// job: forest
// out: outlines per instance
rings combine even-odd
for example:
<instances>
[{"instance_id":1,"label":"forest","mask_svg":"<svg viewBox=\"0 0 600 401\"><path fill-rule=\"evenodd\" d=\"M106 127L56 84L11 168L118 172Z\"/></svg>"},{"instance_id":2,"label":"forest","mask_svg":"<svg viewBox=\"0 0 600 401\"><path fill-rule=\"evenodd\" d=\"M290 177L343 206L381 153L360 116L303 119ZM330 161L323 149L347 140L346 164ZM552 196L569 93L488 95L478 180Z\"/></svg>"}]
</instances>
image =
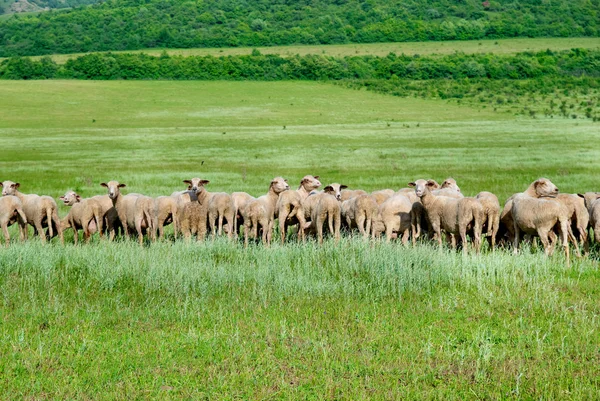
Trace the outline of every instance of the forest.
<instances>
[{"instance_id":1,"label":"forest","mask_svg":"<svg viewBox=\"0 0 600 401\"><path fill-rule=\"evenodd\" d=\"M425 2L414 0L299 0L259 0L255 1L211 0L184 1L168 0L109 0L101 3L64 10L14 16L0 20L0 57L153 48L232 47L241 46L269 46L299 44L325 44L457 40L518 37L567 37L598 36L600 20L600 0L549 1L529 0L507 2L462 0L438 0Z\"/></svg>"}]
</instances>

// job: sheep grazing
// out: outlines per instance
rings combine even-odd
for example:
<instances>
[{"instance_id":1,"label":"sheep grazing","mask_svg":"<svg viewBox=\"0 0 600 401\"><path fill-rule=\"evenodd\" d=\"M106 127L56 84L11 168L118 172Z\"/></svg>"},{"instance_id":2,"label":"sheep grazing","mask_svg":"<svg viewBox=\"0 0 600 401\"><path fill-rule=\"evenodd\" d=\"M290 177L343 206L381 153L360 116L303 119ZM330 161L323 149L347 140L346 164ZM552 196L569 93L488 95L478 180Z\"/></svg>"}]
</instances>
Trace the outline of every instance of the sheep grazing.
<instances>
[{"instance_id":1,"label":"sheep grazing","mask_svg":"<svg viewBox=\"0 0 600 401\"><path fill-rule=\"evenodd\" d=\"M372 195L360 195L342 202L341 207L342 216L347 225L350 229L357 227L361 235L366 238L372 231L373 220L377 218L378 210L378 204Z\"/></svg>"},{"instance_id":2,"label":"sheep grazing","mask_svg":"<svg viewBox=\"0 0 600 401\"><path fill-rule=\"evenodd\" d=\"M441 230L444 230L448 235L452 235L452 246L456 247L455 236L459 235L463 246L463 252L466 252L468 246L466 235L468 228L472 226L473 234L473 241L476 252L479 252L481 231L481 225L483 217L483 206L474 198L464 198L458 199L445 196L438 196L433 194L431 188L436 184L431 180L418 180L408 185L414 186L416 195L420 197L428 219L431 225L440 246L442 245Z\"/></svg>"},{"instance_id":3,"label":"sheep grazing","mask_svg":"<svg viewBox=\"0 0 600 401\"><path fill-rule=\"evenodd\" d=\"M347 188L347 186L335 183L325 187L323 193L316 195L318 198L316 204L311 211L311 224L316 232L319 243L323 243L323 225L327 220L330 233L333 235L336 241L340 240L341 217L341 189Z\"/></svg>"},{"instance_id":4,"label":"sheep grazing","mask_svg":"<svg viewBox=\"0 0 600 401\"><path fill-rule=\"evenodd\" d=\"M377 236L380 232L384 231L386 236L387 243L395 236L402 235L402 242L405 246L409 239L411 228L415 230L412 217L413 209L413 202L406 196L397 194L388 199L379 206L376 221L374 224L373 237ZM413 241L414 243L416 233L413 231Z\"/></svg>"},{"instance_id":5,"label":"sheep grazing","mask_svg":"<svg viewBox=\"0 0 600 401\"><path fill-rule=\"evenodd\" d=\"M371 195L378 205L380 205L395 194L395 191L391 189L383 189L385 190L380 190L372 192Z\"/></svg>"},{"instance_id":6,"label":"sheep grazing","mask_svg":"<svg viewBox=\"0 0 600 401\"><path fill-rule=\"evenodd\" d=\"M342 202L346 200L350 199L359 195L365 195L369 194L366 191L358 189L359 190L351 190L345 189L341 191L341 200Z\"/></svg>"},{"instance_id":7,"label":"sheep grazing","mask_svg":"<svg viewBox=\"0 0 600 401\"><path fill-rule=\"evenodd\" d=\"M588 227L590 216L583 199L576 194L559 194L556 196L556 200L562 203L568 209L570 224L570 231L579 242L580 245L584 248L584 252L588 253L589 249L588 234ZM577 256L581 256L578 245L574 244Z\"/></svg>"},{"instance_id":8,"label":"sheep grazing","mask_svg":"<svg viewBox=\"0 0 600 401\"><path fill-rule=\"evenodd\" d=\"M246 247L248 244L248 238L251 231L253 234L254 238L258 238L258 232L259 226L262 230L262 241L269 245L271 241L274 219L275 209L280 193L290 189L286 180L281 177L275 177L270 184L268 193L258 198L247 203L242 212L244 223L244 242Z\"/></svg>"},{"instance_id":9,"label":"sheep grazing","mask_svg":"<svg viewBox=\"0 0 600 401\"><path fill-rule=\"evenodd\" d=\"M231 196L234 206L234 232L238 234L240 226L243 226L243 218L241 212L245 206L248 202L255 199L255 198L247 193L243 192L232 192Z\"/></svg>"},{"instance_id":10,"label":"sheep grazing","mask_svg":"<svg viewBox=\"0 0 600 401\"><path fill-rule=\"evenodd\" d=\"M156 231L153 227L154 200L149 197L137 194L121 195L120 189L127 186L116 181L110 181L107 183L101 183L100 185L107 188L109 197L112 201L120 220L126 238L130 232L137 232L140 245L143 245L143 237L146 232L150 233L152 239L155 239L155 235Z\"/></svg>"},{"instance_id":11,"label":"sheep grazing","mask_svg":"<svg viewBox=\"0 0 600 401\"><path fill-rule=\"evenodd\" d=\"M63 232L70 227L74 230L74 243L78 244L78 230L83 230L84 239L87 243L90 241L91 235L97 231L102 237L103 223L102 208L99 202L91 198L87 199L82 199L75 191L67 191L64 195L59 198L67 206L71 207L68 214L61 222Z\"/></svg>"},{"instance_id":12,"label":"sheep grazing","mask_svg":"<svg viewBox=\"0 0 600 401\"><path fill-rule=\"evenodd\" d=\"M498 233L500 217L500 205L497 196L490 192L485 192L485 191L477 194L475 198L482 204L483 210L483 215L482 230L486 232L485 236L487 237L493 251L495 247L497 233Z\"/></svg>"},{"instance_id":13,"label":"sheep grazing","mask_svg":"<svg viewBox=\"0 0 600 401\"><path fill-rule=\"evenodd\" d=\"M589 227L593 229L594 235L594 239L596 243L600 243L600 193L596 192L587 192L584 194L578 194L578 197L583 198L584 202L589 214Z\"/></svg>"},{"instance_id":14,"label":"sheep grazing","mask_svg":"<svg viewBox=\"0 0 600 401\"><path fill-rule=\"evenodd\" d=\"M178 218L183 236L186 241L190 241L192 235L196 235L199 242L206 238L209 206L208 194L204 186L209 181L201 180L195 191L194 196L196 200L185 204L178 210Z\"/></svg>"},{"instance_id":15,"label":"sheep grazing","mask_svg":"<svg viewBox=\"0 0 600 401\"><path fill-rule=\"evenodd\" d=\"M276 217L278 217L281 240L282 245L284 243L288 227L298 224L298 235L300 239L304 239L304 227L305 223L304 212L302 209L302 202L309 196L311 192L322 186L318 176L306 175L302 179L298 188L296 191L285 191L280 194L275 210Z\"/></svg>"},{"instance_id":16,"label":"sheep grazing","mask_svg":"<svg viewBox=\"0 0 600 401\"><path fill-rule=\"evenodd\" d=\"M5 181L1 183L3 196L12 195L18 197L22 204L22 209L27 219L27 223L34 227L42 242L46 242L46 236L43 230L44 227L48 227L48 234L51 239L54 235L55 229L62 243L64 243L60 220L58 216L57 205L53 198L46 196L41 196L34 194L24 194L17 190L21 184L10 181ZM27 238L27 234L25 231L25 238Z\"/></svg>"},{"instance_id":17,"label":"sheep grazing","mask_svg":"<svg viewBox=\"0 0 600 401\"><path fill-rule=\"evenodd\" d=\"M27 235L25 235L27 228L27 218L24 212L22 203L18 197L10 195L4 195L0 200L0 226L2 229L6 246L8 246L10 242L10 236L7 228L16 222L19 224L20 240L23 241Z\"/></svg>"},{"instance_id":18,"label":"sheep grazing","mask_svg":"<svg viewBox=\"0 0 600 401\"><path fill-rule=\"evenodd\" d=\"M164 226L168 225L172 223L173 225L174 236L177 237L179 228L178 215L179 199L175 196L160 196L154 199L153 227L158 231L158 238L164 238Z\"/></svg>"}]
</instances>

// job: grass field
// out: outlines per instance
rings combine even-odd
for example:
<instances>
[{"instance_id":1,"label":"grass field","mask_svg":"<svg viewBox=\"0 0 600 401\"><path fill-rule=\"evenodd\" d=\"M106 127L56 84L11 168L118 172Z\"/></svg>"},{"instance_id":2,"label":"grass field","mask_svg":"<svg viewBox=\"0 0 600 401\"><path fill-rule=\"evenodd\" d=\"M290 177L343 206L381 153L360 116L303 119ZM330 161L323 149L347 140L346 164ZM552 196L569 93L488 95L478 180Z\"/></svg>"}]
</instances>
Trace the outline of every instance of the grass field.
<instances>
[{"instance_id":1,"label":"grass field","mask_svg":"<svg viewBox=\"0 0 600 401\"><path fill-rule=\"evenodd\" d=\"M557 51L577 48L600 49L600 38L583 37L585 38L525 38L486 40L458 41L426 42L407 42L356 44L332 45L302 45L249 48L245 47L235 48L204 48L182 49L147 49L135 51L126 51L126 53L144 53L157 56L165 51L169 54L187 56L198 55L202 56L207 55L219 56L228 55L249 55L255 48L264 54L278 54L284 56L314 54L322 54L330 56L343 56L366 55L384 56L390 53L413 55L451 54L457 52L511 54L527 51L537 51L549 49ZM86 53L53 55L51 57L58 63L63 63L67 60Z\"/></svg>"},{"instance_id":2,"label":"grass field","mask_svg":"<svg viewBox=\"0 0 600 401\"><path fill-rule=\"evenodd\" d=\"M598 326L600 277L597 251L566 268L560 253L551 258L527 248L518 257L502 250L477 256L464 256L425 245L413 249L346 238L343 242L248 248L219 239L201 244L159 243L140 248L129 240L110 244L96 240L90 245L16 243L0 252L0 393L3 399L534 399L597 399L600 395L600 337ZM102 193L99 183L113 178L128 184L127 190L155 196L183 188L182 180L196 175L210 180L209 190L265 192L272 176L283 175L293 186L305 174L320 175L323 183L337 182L363 189L400 188L416 178L454 176L466 195L489 189L504 199L540 176L548 177L564 192L598 190L599 125L588 120L527 118L435 100L400 98L313 82L168 82L0 81L0 180L20 181L23 191L58 196L73 188L85 196Z\"/></svg>"}]
</instances>

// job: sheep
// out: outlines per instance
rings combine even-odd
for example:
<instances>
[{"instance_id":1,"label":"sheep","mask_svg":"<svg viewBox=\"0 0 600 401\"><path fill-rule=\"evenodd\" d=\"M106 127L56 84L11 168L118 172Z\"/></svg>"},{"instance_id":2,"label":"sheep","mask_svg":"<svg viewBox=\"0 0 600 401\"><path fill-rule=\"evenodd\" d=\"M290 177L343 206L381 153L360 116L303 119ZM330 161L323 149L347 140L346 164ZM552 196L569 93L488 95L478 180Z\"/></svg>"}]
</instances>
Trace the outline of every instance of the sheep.
<instances>
[{"instance_id":1,"label":"sheep","mask_svg":"<svg viewBox=\"0 0 600 401\"><path fill-rule=\"evenodd\" d=\"M62 245L64 242L60 221L58 216L57 205L54 199L48 196L41 196L34 194L24 194L19 191L20 183L16 183L11 181L5 181L1 183L3 196L10 195L16 196L22 203L22 209L27 218L27 223L34 227L42 242L46 242L46 236L43 229L46 225L48 228L48 233L51 239L54 235L55 228ZM27 232L25 231L25 238L27 238Z\"/></svg>"},{"instance_id":2,"label":"sheep","mask_svg":"<svg viewBox=\"0 0 600 401\"><path fill-rule=\"evenodd\" d=\"M514 242L514 226L512 214L512 204L514 197L519 194L514 194L506 200L504 207L500 216L500 222L498 234L499 238L507 237L509 242ZM558 194L558 190L554 184L549 179L541 177L530 184L523 194L533 198L550 197L554 197Z\"/></svg>"},{"instance_id":3,"label":"sheep","mask_svg":"<svg viewBox=\"0 0 600 401\"><path fill-rule=\"evenodd\" d=\"M316 233L315 228L311 223L313 211L321 197L325 194L329 194L335 196L342 203L343 191L348 186L334 183L326 186L324 190L319 192L313 190L310 195L302 202L302 209L304 212L305 224L304 228L309 230L312 234ZM363 194L366 195L366 192Z\"/></svg>"},{"instance_id":4,"label":"sheep","mask_svg":"<svg viewBox=\"0 0 600 401\"><path fill-rule=\"evenodd\" d=\"M319 244L323 242L323 225L327 220L330 233L333 235L336 241L340 240L341 217L341 190L347 186L336 183L326 186L323 193L316 195L318 198L316 204L311 211L311 225L316 232Z\"/></svg>"},{"instance_id":5,"label":"sheep","mask_svg":"<svg viewBox=\"0 0 600 401\"><path fill-rule=\"evenodd\" d=\"M433 194L436 195L446 196L456 198L462 198L465 196L461 192L456 182L453 178L448 178L442 183L441 187L432 191Z\"/></svg>"},{"instance_id":6,"label":"sheep","mask_svg":"<svg viewBox=\"0 0 600 401\"><path fill-rule=\"evenodd\" d=\"M153 228L157 230L159 239L164 237L164 226L172 223L173 225L174 236L177 237L179 226L178 215L179 199L175 196L160 196L154 199Z\"/></svg>"},{"instance_id":7,"label":"sheep","mask_svg":"<svg viewBox=\"0 0 600 401\"><path fill-rule=\"evenodd\" d=\"M411 229L414 229L412 216L413 210L413 202L407 196L396 194L384 202L379 206L376 220L374 224L373 237L377 236L380 232L385 231L386 241L389 242L394 236L394 234L402 235L402 242L405 246L408 241ZM413 243L415 234L413 231Z\"/></svg>"},{"instance_id":8,"label":"sheep","mask_svg":"<svg viewBox=\"0 0 600 401\"><path fill-rule=\"evenodd\" d=\"M600 193L596 192L587 192L584 194L578 194L578 197L584 198L584 202L589 214L589 227L593 229L594 235L594 240L596 243L600 243Z\"/></svg>"},{"instance_id":9,"label":"sheep","mask_svg":"<svg viewBox=\"0 0 600 401\"><path fill-rule=\"evenodd\" d=\"M85 242L89 243L91 236L94 232L98 231L100 236L102 236L103 224L102 208L99 202L93 199L82 199L75 191L67 191L64 195L59 198L67 206L71 207L68 214L61 222L63 233L67 228L72 228L74 232L74 242L76 246L78 242L78 230L82 228Z\"/></svg>"},{"instance_id":10,"label":"sheep","mask_svg":"<svg viewBox=\"0 0 600 401\"><path fill-rule=\"evenodd\" d=\"M10 236L7 228L16 222L19 224L20 238L22 242L25 238L25 233L27 229L27 217L24 212L22 203L18 197L10 195L4 195L0 200L0 226L2 229L6 246L8 246L10 242Z\"/></svg>"},{"instance_id":11,"label":"sheep","mask_svg":"<svg viewBox=\"0 0 600 401\"><path fill-rule=\"evenodd\" d=\"M559 224L562 245L565 253L567 266L570 263L568 242L569 238L569 211L562 203L554 199L551 200L532 197L524 193L521 193L514 196L512 200L512 212L514 236L514 254L518 253L521 231L528 235L537 234L540 238L545 250L546 255L550 256L553 252L553 247L549 240L549 233L556 224Z\"/></svg>"},{"instance_id":12,"label":"sheep","mask_svg":"<svg viewBox=\"0 0 600 401\"><path fill-rule=\"evenodd\" d=\"M100 229L100 234L102 237L103 231L108 232L110 240L112 240L116 234L117 230L122 229L118 214L114 206L112 200L107 193L106 195L98 195L88 198L95 201L100 205L100 209L102 225L103 229Z\"/></svg>"},{"instance_id":13,"label":"sheep","mask_svg":"<svg viewBox=\"0 0 600 401\"><path fill-rule=\"evenodd\" d=\"M143 245L143 236L146 231L150 232L151 238L155 240L155 235L156 231L153 227L154 200L152 198L138 194L134 194L122 195L119 189L127 186L114 180L107 183L101 183L100 185L107 188L109 197L112 201L120 220L126 238L131 230L137 232L140 245Z\"/></svg>"},{"instance_id":14,"label":"sheep","mask_svg":"<svg viewBox=\"0 0 600 401\"><path fill-rule=\"evenodd\" d=\"M235 206L232 197L228 194L223 192L213 193L207 192L208 200L208 220L213 236L222 234L223 228L223 220L225 219L227 223L227 233L229 238L233 238L235 223ZM205 184L210 183L207 180Z\"/></svg>"},{"instance_id":15,"label":"sheep","mask_svg":"<svg viewBox=\"0 0 600 401\"><path fill-rule=\"evenodd\" d=\"M463 252L467 251L468 244L466 238L467 229L472 225L473 229L473 241L476 252L479 252L481 231L481 224L483 217L483 207L475 198L463 198L459 199L443 196L437 196L432 193L431 188L436 184L431 180L418 180L410 185L415 187L415 192L420 198L439 245L442 245L441 231L442 229L448 234L459 235L463 246ZM454 237L452 243L453 248L456 246Z\"/></svg>"},{"instance_id":16,"label":"sheep","mask_svg":"<svg viewBox=\"0 0 600 401\"><path fill-rule=\"evenodd\" d=\"M204 186L209 181L201 180L194 193L194 198L197 200L185 204L178 210L178 218L183 236L186 241L190 241L191 235L196 234L198 242L205 239L207 231L207 226L209 206L208 194Z\"/></svg>"},{"instance_id":17,"label":"sheep","mask_svg":"<svg viewBox=\"0 0 600 401\"><path fill-rule=\"evenodd\" d=\"M357 227L360 233L366 238L372 231L373 220L377 218L378 208L378 204L372 195L360 195L342 202L341 207L342 215L349 228Z\"/></svg>"},{"instance_id":18,"label":"sheep","mask_svg":"<svg viewBox=\"0 0 600 401\"><path fill-rule=\"evenodd\" d=\"M184 204L194 201L196 201L196 193L203 180L199 178L193 178L189 180L183 180L183 183L187 184L188 186L187 190L181 191L175 191L170 195L177 197L179 201L180 201Z\"/></svg>"},{"instance_id":19,"label":"sheep","mask_svg":"<svg viewBox=\"0 0 600 401\"><path fill-rule=\"evenodd\" d=\"M304 213L302 209L302 201L306 199L310 193L320 187L321 183L318 176L306 175L302 179L298 188L296 191L285 191L280 194L275 210L276 217L278 217L281 243L285 242L287 227L298 224L298 235L300 239L304 239L304 226L305 224Z\"/></svg>"},{"instance_id":20,"label":"sheep","mask_svg":"<svg viewBox=\"0 0 600 401\"><path fill-rule=\"evenodd\" d=\"M391 189L383 189L385 190L380 190L372 192L371 195L378 205L380 205L395 194L395 191Z\"/></svg>"},{"instance_id":21,"label":"sheep","mask_svg":"<svg viewBox=\"0 0 600 401\"><path fill-rule=\"evenodd\" d=\"M243 192L232 192L231 196L234 206L234 233L239 232L239 228L243 225L243 218L241 212L245 206L248 202L255 199L255 198L247 193Z\"/></svg>"},{"instance_id":22,"label":"sheep","mask_svg":"<svg viewBox=\"0 0 600 401\"><path fill-rule=\"evenodd\" d=\"M497 196L490 192L483 191L477 194L475 198L482 204L484 216L483 216L482 229L486 229L486 236L493 251L495 247L496 237L498 232L500 217L500 205Z\"/></svg>"},{"instance_id":23,"label":"sheep","mask_svg":"<svg viewBox=\"0 0 600 401\"><path fill-rule=\"evenodd\" d=\"M421 231L425 231L430 237L434 236L432 231L420 198L416 194L414 188L403 188L396 192L396 195L405 195L413 203L412 218L412 223L411 221L413 238L412 242L415 245L416 239L420 237ZM435 180L429 179L432 183L431 189L436 190L440 189L440 185ZM414 183L408 183L409 186Z\"/></svg>"},{"instance_id":24,"label":"sheep","mask_svg":"<svg viewBox=\"0 0 600 401\"><path fill-rule=\"evenodd\" d=\"M588 234L587 233L590 216L583 199L576 194L559 194L555 198L564 205L568 210L570 223L569 228L571 233L576 233L575 238L579 239L579 244L584 248L584 252L587 254L589 250ZM576 249L577 256L581 256L578 245L574 243L575 251Z\"/></svg>"},{"instance_id":25,"label":"sheep","mask_svg":"<svg viewBox=\"0 0 600 401\"><path fill-rule=\"evenodd\" d=\"M262 239L268 246L271 242L274 219L275 209L280 193L290 189L286 180L281 177L275 177L270 184L268 193L258 198L247 203L242 212L244 223L244 241L246 248L248 244L248 239L251 229L255 239L258 238L258 231L259 225L262 229Z\"/></svg>"},{"instance_id":26,"label":"sheep","mask_svg":"<svg viewBox=\"0 0 600 401\"><path fill-rule=\"evenodd\" d=\"M366 195L367 193L366 191L358 189L359 190L350 190L344 189L346 190L341 191L341 200L342 202L349 199L359 195Z\"/></svg>"}]
</instances>

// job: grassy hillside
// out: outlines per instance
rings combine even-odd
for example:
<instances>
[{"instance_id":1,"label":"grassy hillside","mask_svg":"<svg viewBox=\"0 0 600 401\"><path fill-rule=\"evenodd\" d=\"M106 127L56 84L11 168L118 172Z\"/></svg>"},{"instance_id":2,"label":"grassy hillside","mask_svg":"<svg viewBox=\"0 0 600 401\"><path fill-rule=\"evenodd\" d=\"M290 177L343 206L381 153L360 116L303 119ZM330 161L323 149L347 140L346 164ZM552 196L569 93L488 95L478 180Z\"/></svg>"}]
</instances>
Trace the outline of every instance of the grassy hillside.
<instances>
[{"instance_id":1,"label":"grassy hillside","mask_svg":"<svg viewBox=\"0 0 600 401\"><path fill-rule=\"evenodd\" d=\"M96 3L99 0L0 0L0 15L5 14L22 13L58 9L69 8Z\"/></svg>"},{"instance_id":2,"label":"grassy hillside","mask_svg":"<svg viewBox=\"0 0 600 401\"><path fill-rule=\"evenodd\" d=\"M597 399L600 395L597 316L600 312L598 249L566 269L561 253L547 259L539 250L526 248L518 257L507 251L466 256L424 245L412 249L354 238L318 246L314 243L243 247L221 239L195 244L164 242L141 247L129 241L72 246L69 232L66 244L14 243L0 253L0 386L4 399L328 399ZM600 130L592 121L540 117L535 120L437 100L392 97L315 82L234 82L52 81L0 81L0 180L20 180L22 190L58 196L72 188L85 196L102 193L101 180L117 179L128 184L127 191L158 195L184 188L180 180L197 175L210 180L209 189L263 194L272 176L283 175L294 185L305 174L319 174L324 183L337 181L358 189L400 188L417 177L455 177L466 195L492 189L502 200L540 176L548 176L565 192L598 190Z\"/></svg>"},{"instance_id":3,"label":"grassy hillside","mask_svg":"<svg viewBox=\"0 0 600 401\"><path fill-rule=\"evenodd\" d=\"M600 0L587 0L542 2L534 0L507 3L474 1L438 0L434 1L404 0L385 1L333 0L302 1L270 0L246 1L214 0L204 2L151 0L142 2L138 0L110 0L97 5L61 12L43 13L0 21L0 56L63 53L167 47L177 48L259 46L302 44L322 44L457 40L518 37L575 36L598 36Z\"/></svg>"}]
</instances>

